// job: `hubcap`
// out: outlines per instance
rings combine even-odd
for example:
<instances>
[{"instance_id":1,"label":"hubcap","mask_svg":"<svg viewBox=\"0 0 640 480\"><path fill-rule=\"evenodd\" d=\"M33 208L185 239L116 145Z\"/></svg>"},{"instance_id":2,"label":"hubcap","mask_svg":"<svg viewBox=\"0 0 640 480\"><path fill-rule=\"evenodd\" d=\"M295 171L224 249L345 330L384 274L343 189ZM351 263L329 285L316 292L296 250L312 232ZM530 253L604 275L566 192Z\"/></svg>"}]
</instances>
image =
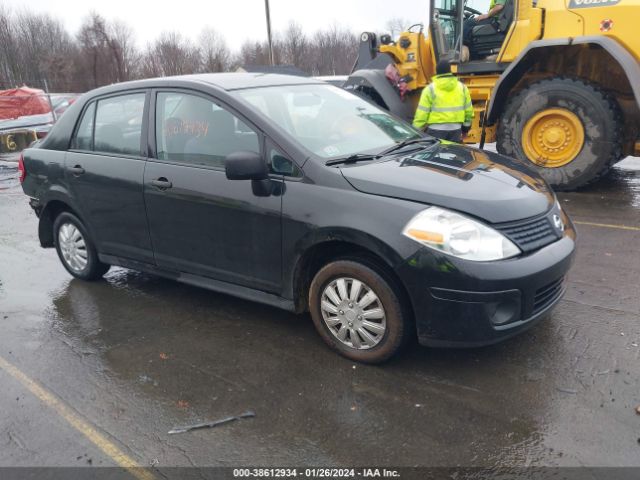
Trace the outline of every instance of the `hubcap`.
<instances>
[{"instance_id":1,"label":"hubcap","mask_svg":"<svg viewBox=\"0 0 640 480\"><path fill-rule=\"evenodd\" d=\"M74 271L79 272L83 271L87 264L87 250L85 241L81 233L77 227L70 223L65 223L59 228L58 240L61 252L66 265Z\"/></svg>"},{"instance_id":2,"label":"hubcap","mask_svg":"<svg viewBox=\"0 0 640 480\"><path fill-rule=\"evenodd\" d=\"M355 349L362 350L369 349L377 345L383 339L386 329L386 317L382 303L374 291L367 284L352 278L342 277L334 280L324 288L321 298L321 310L325 324L334 337L338 339L341 343Z\"/></svg>"},{"instance_id":3,"label":"hubcap","mask_svg":"<svg viewBox=\"0 0 640 480\"><path fill-rule=\"evenodd\" d=\"M551 108L539 112L526 122L522 135L522 143L524 152L529 160L539 166L550 168L558 168L570 163L580 152L584 143L584 126L578 117L568 110L561 108Z\"/></svg>"}]
</instances>

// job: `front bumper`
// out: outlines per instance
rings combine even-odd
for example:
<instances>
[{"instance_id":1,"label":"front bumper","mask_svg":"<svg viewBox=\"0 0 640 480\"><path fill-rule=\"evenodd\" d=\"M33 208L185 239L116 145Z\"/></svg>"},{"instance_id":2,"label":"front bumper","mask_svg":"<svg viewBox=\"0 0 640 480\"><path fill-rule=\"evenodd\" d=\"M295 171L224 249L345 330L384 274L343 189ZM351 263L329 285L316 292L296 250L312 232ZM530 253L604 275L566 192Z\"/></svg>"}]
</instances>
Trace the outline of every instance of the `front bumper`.
<instances>
[{"instance_id":1,"label":"front bumper","mask_svg":"<svg viewBox=\"0 0 640 480\"><path fill-rule=\"evenodd\" d=\"M419 343L429 346L454 346L463 347L480 346L495 343L522 332L545 318L561 298L564 292L564 279L571 265L575 249L575 233L571 227L561 239L531 254L512 259L493 262L472 262L437 253L429 249L422 249L404 263L397 271L409 294L416 321Z\"/></svg>"}]
</instances>

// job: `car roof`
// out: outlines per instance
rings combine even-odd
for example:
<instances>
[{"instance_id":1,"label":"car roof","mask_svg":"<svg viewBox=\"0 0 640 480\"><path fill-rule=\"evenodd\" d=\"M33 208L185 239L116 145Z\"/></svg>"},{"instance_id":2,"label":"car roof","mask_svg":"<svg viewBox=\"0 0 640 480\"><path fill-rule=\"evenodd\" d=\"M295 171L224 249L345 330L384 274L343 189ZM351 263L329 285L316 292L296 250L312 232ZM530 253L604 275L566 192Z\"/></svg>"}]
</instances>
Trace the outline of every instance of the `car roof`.
<instances>
[{"instance_id":1,"label":"car roof","mask_svg":"<svg viewBox=\"0 0 640 480\"><path fill-rule=\"evenodd\" d=\"M62 115L41 146L53 150L66 150L76 121L87 103L99 97L113 95L151 88L189 88L198 87L221 91L227 91L276 86L307 85L327 85L326 83L316 79L291 75L256 73L235 72L231 73L208 73L146 79L130 81L97 88L86 93L69 107L68 112Z\"/></svg>"},{"instance_id":2,"label":"car roof","mask_svg":"<svg viewBox=\"0 0 640 480\"><path fill-rule=\"evenodd\" d=\"M263 87L290 85L323 84L324 82L313 78L279 74L232 72L234 73L211 73L186 75L137 80L115 84L92 91L91 95L114 92L139 88L182 86L186 83L205 84L213 86L226 91Z\"/></svg>"},{"instance_id":3,"label":"car roof","mask_svg":"<svg viewBox=\"0 0 640 480\"><path fill-rule=\"evenodd\" d=\"M180 77L181 80L193 80L198 82L207 83L217 86L225 90L234 90L246 88L250 88L285 85L308 84L314 84L321 83L314 79L293 75L262 73L253 73L236 72L232 73L197 74Z\"/></svg>"}]
</instances>

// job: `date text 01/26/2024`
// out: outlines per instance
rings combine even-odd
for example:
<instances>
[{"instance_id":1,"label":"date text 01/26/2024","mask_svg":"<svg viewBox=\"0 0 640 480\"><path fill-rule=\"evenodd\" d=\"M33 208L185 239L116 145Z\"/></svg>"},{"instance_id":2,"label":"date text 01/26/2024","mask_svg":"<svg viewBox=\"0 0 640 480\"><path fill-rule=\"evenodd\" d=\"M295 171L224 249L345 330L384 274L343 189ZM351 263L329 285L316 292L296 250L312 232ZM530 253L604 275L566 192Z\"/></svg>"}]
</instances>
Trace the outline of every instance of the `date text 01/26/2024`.
<instances>
[{"instance_id":1,"label":"date text 01/26/2024","mask_svg":"<svg viewBox=\"0 0 640 480\"><path fill-rule=\"evenodd\" d=\"M297 477L306 478L399 478L400 474L397 470L382 468L360 468L356 469L352 468L242 468L233 470L233 478L293 478Z\"/></svg>"}]
</instances>

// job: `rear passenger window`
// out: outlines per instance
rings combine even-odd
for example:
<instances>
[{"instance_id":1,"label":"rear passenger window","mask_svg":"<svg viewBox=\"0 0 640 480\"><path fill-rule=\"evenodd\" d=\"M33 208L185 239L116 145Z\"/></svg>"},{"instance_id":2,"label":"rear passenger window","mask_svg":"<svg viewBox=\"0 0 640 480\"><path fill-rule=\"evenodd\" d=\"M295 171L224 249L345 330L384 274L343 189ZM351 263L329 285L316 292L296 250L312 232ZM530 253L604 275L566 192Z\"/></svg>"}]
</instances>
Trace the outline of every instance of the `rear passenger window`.
<instances>
[{"instance_id":1,"label":"rear passenger window","mask_svg":"<svg viewBox=\"0 0 640 480\"><path fill-rule=\"evenodd\" d=\"M72 148L79 150L91 150L92 148L93 125L94 121L95 106L95 102L92 102L86 110L78 127L75 137L72 143Z\"/></svg>"},{"instance_id":2,"label":"rear passenger window","mask_svg":"<svg viewBox=\"0 0 640 480\"><path fill-rule=\"evenodd\" d=\"M97 110L95 118L94 150L100 152L141 156L141 135L145 98L145 93L137 93L103 99L97 102Z\"/></svg>"},{"instance_id":3,"label":"rear passenger window","mask_svg":"<svg viewBox=\"0 0 640 480\"><path fill-rule=\"evenodd\" d=\"M156 138L158 159L198 165L203 165L223 168L226 155L237 151L244 150L260 152L258 134L250 127L236 116L211 101L199 96L187 94L162 92L157 95L156 116Z\"/></svg>"}]
</instances>

